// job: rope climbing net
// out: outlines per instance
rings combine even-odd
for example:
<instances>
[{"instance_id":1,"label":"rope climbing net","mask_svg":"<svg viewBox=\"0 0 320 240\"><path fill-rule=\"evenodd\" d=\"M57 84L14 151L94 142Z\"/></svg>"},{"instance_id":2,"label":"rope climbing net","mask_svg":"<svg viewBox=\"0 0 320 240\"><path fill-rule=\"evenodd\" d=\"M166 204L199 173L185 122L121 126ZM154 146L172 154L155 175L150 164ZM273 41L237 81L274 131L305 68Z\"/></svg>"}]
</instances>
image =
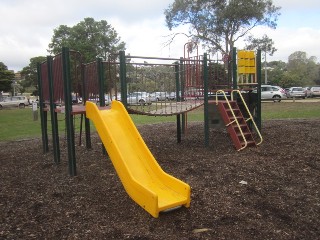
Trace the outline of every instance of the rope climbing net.
<instances>
[{"instance_id":1,"label":"rope climbing net","mask_svg":"<svg viewBox=\"0 0 320 240\"><path fill-rule=\"evenodd\" d=\"M126 68L127 94L127 107L130 112L154 116L162 116L175 115L195 109L203 104L203 78L201 74L202 67L201 61L196 59L188 59L188 62L184 59L160 58L150 58L135 56L127 56Z\"/></svg>"}]
</instances>

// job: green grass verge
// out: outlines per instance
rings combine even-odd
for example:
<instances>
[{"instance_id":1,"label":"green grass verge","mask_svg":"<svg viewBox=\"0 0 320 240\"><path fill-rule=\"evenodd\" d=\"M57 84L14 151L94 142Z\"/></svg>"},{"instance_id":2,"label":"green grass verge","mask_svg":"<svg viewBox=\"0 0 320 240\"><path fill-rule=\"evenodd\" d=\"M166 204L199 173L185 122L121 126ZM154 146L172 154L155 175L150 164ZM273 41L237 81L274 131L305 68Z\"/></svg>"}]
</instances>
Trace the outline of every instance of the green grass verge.
<instances>
[{"instance_id":1,"label":"green grass verge","mask_svg":"<svg viewBox=\"0 0 320 240\"><path fill-rule=\"evenodd\" d=\"M41 133L40 116L39 116L37 121L33 121L33 113L30 107L23 109L5 109L0 111L0 141L5 141L29 138L40 137ZM320 102L282 102L278 103L270 102L262 102L262 120L277 119L313 118L320 118ZM164 122L176 122L176 116L159 117L139 115L130 115L136 125L152 124ZM188 113L187 117L188 121L203 121L204 118L203 113L203 108L200 108ZM65 123L63 114L59 114L58 117L59 131L64 132L65 130ZM79 132L80 124L80 116L75 117L76 132ZM49 133L51 135L50 123L48 121ZM50 116L48 116L49 120Z\"/></svg>"},{"instance_id":2,"label":"green grass verge","mask_svg":"<svg viewBox=\"0 0 320 240\"><path fill-rule=\"evenodd\" d=\"M275 102L266 102L262 103L262 120L277 119L292 119L301 118L320 118L320 103L318 102L279 102L281 103Z\"/></svg>"}]
</instances>

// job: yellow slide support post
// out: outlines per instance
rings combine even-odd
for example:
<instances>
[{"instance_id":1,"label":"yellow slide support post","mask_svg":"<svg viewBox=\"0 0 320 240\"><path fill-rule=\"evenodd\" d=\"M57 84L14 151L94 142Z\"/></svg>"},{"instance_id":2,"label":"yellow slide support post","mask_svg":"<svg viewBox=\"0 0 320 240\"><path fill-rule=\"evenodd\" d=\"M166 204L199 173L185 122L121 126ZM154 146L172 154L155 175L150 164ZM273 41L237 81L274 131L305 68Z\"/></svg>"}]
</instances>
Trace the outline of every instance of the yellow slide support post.
<instances>
[{"instance_id":1,"label":"yellow slide support post","mask_svg":"<svg viewBox=\"0 0 320 240\"><path fill-rule=\"evenodd\" d=\"M133 122L122 103L114 100L112 102L110 110L99 110L97 106L93 103L88 101L86 103L86 114L88 118L92 120L101 139L118 174L125 189L131 198L148 212L155 218L159 217L159 212L176 208L180 206L190 207L190 194L191 190L189 185L174 177L164 172L157 162L142 138Z\"/></svg>"}]
</instances>

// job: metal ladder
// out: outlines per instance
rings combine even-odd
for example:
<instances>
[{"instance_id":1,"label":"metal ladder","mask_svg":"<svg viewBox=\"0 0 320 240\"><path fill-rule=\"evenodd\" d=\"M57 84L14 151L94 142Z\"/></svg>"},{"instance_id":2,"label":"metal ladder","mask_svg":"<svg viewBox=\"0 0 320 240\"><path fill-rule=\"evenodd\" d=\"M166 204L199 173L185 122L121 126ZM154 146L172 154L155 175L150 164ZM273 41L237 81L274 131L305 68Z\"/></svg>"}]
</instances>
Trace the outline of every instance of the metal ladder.
<instances>
[{"instance_id":1,"label":"metal ladder","mask_svg":"<svg viewBox=\"0 0 320 240\"><path fill-rule=\"evenodd\" d=\"M240 90L232 90L230 94L231 96L231 102L227 97L225 91L219 89L216 93L216 105L218 105L219 110L224 121L231 138L235 146L238 151L242 150L248 146L256 145L260 145L262 143L263 139L259 130L244 100ZM245 108L249 117L245 120L238 106L236 101L233 100L234 96L233 96L235 92L238 93ZM256 143L249 128L247 124L248 121L252 121L253 124L258 135L259 135L260 141ZM225 100L218 102L218 96L219 92L223 94Z\"/></svg>"}]
</instances>

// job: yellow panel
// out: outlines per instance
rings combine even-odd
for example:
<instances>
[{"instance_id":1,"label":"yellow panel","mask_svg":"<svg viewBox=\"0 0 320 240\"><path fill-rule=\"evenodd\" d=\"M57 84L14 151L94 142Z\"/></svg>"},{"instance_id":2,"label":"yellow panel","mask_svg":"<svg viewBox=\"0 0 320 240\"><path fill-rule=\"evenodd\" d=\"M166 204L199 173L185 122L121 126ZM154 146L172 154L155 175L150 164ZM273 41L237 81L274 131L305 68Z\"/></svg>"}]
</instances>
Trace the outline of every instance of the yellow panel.
<instances>
[{"instance_id":1,"label":"yellow panel","mask_svg":"<svg viewBox=\"0 0 320 240\"><path fill-rule=\"evenodd\" d=\"M254 60L255 56L255 55L254 51L246 51L246 58L253 58Z\"/></svg>"},{"instance_id":2,"label":"yellow panel","mask_svg":"<svg viewBox=\"0 0 320 240\"><path fill-rule=\"evenodd\" d=\"M246 60L244 59L238 59L238 66L246 66Z\"/></svg>"},{"instance_id":3,"label":"yellow panel","mask_svg":"<svg viewBox=\"0 0 320 240\"><path fill-rule=\"evenodd\" d=\"M256 68L254 67L247 67L246 69L246 73L256 73Z\"/></svg>"},{"instance_id":4,"label":"yellow panel","mask_svg":"<svg viewBox=\"0 0 320 240\"><path fill-rule=\"evenodd\" d=\"M142 138L129 115L121 102L117 101L112 101L111 110L99 110L95 103L86 101L86 116L92 120L124 187L130 197L138 204L154 217L158 217L160 211L180 206L190 207L190 195L191 189L189 185L174 177L164 172L157 162Z\"/></svg>"},{"instance_id":5,"label":"yellow panel","mask_svg":"<svg viewBox=\"0 0 320 240\"><path fill-rule=\"evenodd\" d=\"M238 59L245 58L246 58L246 51L238 51L238 54L237 52Z\"/></svg>"},{"instance_id":6,"label":"yellow panel","mask_svg":"<svg viewBox=\"0 0 320 240\"><path fill-rule=\"evenodd\" d=\"M244 67L238 67L238 74L242 74L246 73L246 68Z\"/></svg>"},{"instance_id":7,"label":"yellow panel","mask_svg":"<svg viewBox=\"0 0 320 240\"><path fill-rule=\"evenodd\" d=\"M254 67L255 65L255 59L249 59L248 65L246 66L250 66Z\"/></svg>"}]
</instances>

